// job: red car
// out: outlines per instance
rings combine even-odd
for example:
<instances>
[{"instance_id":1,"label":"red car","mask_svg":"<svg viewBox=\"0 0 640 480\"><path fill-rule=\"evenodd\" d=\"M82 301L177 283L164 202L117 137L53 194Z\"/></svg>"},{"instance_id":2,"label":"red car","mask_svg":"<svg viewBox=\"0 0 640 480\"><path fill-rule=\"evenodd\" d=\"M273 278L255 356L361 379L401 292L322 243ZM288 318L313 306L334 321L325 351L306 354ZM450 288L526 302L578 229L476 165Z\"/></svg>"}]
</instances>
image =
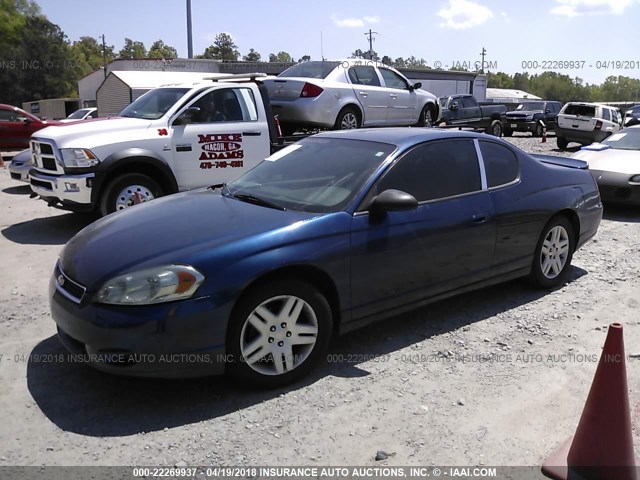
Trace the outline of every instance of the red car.
<instances>
[{"instance_id":1,"label":"red car","mask_svg":"<svg viewBox=\"0 0 640 480\"><path fill-rule=\"evenodd\" d=\"M4 104L0 104L0 148L8 148L23 149L29 147L29 141L32 133L48 126L57 125L63 125L63 123L56 121L43 121L19 108L14 106Z\"/></svg>"}]
</instances>

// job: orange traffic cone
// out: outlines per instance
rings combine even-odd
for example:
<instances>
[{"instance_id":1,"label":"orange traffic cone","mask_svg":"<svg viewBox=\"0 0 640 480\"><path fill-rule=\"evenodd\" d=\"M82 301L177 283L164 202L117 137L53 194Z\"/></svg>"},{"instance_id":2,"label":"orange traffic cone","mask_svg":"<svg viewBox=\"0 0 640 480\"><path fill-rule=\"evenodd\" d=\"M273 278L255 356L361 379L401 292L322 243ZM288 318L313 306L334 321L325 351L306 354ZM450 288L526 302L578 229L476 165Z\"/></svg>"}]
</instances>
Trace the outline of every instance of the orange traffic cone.
<instances>
[{"instance_id":1,"label":"orange traffic cone","mask_svg":"<svg viewBox=\"0 0 640 480\"><path fill-rule=\"evenodd\" d=\"M568 441L547 459L542 468L542 473L547 477L558 480L638 480L635 459L630 416L622 325L617 322L610 325L602 353L587 400L574 437Z\"/></svg>"}]
</instances>

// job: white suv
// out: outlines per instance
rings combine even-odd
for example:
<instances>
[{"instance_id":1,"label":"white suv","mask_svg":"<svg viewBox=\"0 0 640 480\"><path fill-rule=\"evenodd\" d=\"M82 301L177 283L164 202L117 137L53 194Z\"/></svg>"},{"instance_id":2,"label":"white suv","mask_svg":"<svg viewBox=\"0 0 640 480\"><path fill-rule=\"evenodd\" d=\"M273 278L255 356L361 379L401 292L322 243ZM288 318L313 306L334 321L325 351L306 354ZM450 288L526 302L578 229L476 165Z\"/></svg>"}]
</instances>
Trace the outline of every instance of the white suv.
<instances>
[{"instance_id":1,"label":"white suv","mask_svg":"<svg viewBox=\"0 0 640 480\"><path fill-rule=\"evenodd\" d=\"M622 116L617 108L593 103L571 102L564 105L557 117L556 135L558 148L565 149L570 141L586 145L603 140L622 127Z\"/></svg>"}]
</instances>

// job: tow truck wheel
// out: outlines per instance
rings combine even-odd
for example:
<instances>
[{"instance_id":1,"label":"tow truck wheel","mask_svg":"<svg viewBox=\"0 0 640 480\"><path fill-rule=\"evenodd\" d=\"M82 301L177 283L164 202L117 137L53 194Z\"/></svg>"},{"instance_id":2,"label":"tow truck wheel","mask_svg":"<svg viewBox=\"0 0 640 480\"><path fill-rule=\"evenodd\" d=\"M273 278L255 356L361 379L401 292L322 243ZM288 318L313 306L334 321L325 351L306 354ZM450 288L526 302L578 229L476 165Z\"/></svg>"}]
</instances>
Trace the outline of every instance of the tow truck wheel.
<instances>
[{"instance_id":1,"label":"tow truck wheel","mask_svg":"<svg viewBox=\"0 0 640 480\"><path fill-rule=\"evenodd\" d=\"M156 181L146 175L129 173L121 175L115 178L106 186L101 198L100 205L100 212L102 216L130 207L139 203L143 203L154 199L163 195L161 188Z\"/></svg>"}]
</instances>

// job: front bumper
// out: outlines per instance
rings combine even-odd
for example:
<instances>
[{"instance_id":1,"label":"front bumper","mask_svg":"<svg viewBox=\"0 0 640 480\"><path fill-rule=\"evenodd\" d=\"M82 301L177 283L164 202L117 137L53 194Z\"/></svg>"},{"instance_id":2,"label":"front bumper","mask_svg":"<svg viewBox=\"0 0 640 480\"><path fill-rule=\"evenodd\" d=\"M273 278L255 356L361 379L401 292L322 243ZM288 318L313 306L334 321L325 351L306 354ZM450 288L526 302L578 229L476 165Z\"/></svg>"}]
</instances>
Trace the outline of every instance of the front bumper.
<instances>
[{"instance_id":1,"label":"front bumper","mask_svg":"<svg viewBox=\"0 0 640 480\"><path fill-rule=\"evenodd\" d=\"M12 162L9 166L9 171L11 179L23 182L29 183L29 172L33 165L20 162L16 163Z\"/></svg>"},{"instance_id":2,"label":"front bumper","mask_svg":"<svg viewBox=\"0 0 640 480\"><path fill-rule=\"evenodd\" d=\"M204 297L171 303L142 306L119 306L99 304L84 299L77 303L64 294L55 274L50 281L49 292L52 317L57 325L59 339L71 354L68 358L77 363L84 363L104 372L132 376L175 378L183 378L222 374L229 359L225 354L225 342L228 314L217 308L209 297Z\"/></svg>"},{"instance_id":3,"label":"front bumper","mask_svg":"<svg viewBox=\"0 0 640 480\"><path fill-rule=\"evenodd\" d=\"M629 184L629 180L633 175L619 173L606 171L591 170L591 173L597 182L602 202L606 204L616 204L623 205L640 206L640 184Z\"/></svg>"},{"instance_id":4,"label":"front bumper","mask_svg":"<svg viewBox=\"0 0 640 480\"><path fill-rule=\"evenodd\" d=\"M73 211L90 211L94 209L92 198L92 192L94 188L95 174L91 173L74 175L54 175L42 173L37 169L32 168L29 173L31 189L35 193L50 204L61 204L62 207Z\"/></svg>"},{"instance_id":5,"label":"front bumper","mask_svg":"<svg viewBox=\"0 0 640 480\"><path fill-rule=\"evenodd\" d=\"M528 121L516 120L507 118L505 124L507 129L512 131L521 132L534 132L535 129L538 122L536 121Z\"/></svg>"}]
</instances>

